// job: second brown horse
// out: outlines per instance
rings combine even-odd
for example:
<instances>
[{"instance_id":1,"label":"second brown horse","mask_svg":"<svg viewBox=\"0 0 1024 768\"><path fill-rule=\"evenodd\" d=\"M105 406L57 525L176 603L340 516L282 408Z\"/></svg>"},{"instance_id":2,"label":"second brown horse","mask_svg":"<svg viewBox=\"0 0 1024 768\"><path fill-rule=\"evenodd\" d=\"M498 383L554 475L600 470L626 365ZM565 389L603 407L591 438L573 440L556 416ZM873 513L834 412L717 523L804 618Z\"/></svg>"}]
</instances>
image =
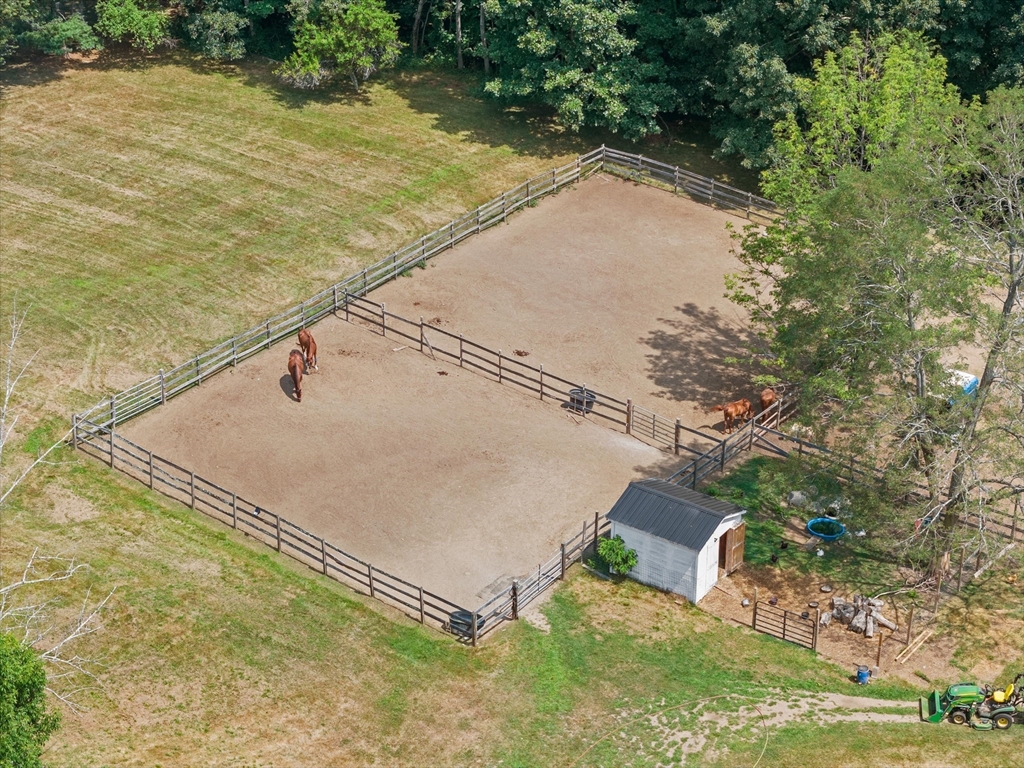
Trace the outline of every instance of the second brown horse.
<instances>
[{"instance_id":1,"label":"second brown horse","mask_svg":"<svg viewBox=\"0 0 1024 768\"><path fill-rule=\"evenodd\" d=\"M301 329L298 335L298 340L305 362L305 372L318 371L317 358L317 346L312 334L308 329Z\"/></svg>"},{"instance_id":2,"label":"second brown horse","mask_svg":"<svg viewBox=\"0 0 1024 768\"><path fill-rule=\"evenodd\" d=\"M302 352L297 349L293 349L289 355L287 368L292 379L294 388L293 392L298 403L302 401L302 383L304 364L304 357Z\"/></svg>"},{"instance_id":3,"label":"second brown horse","mask_svg":"<svg viewBox=\"0 0 1024 768\"><path fill-rule=\"evenodd\" d=\"M710 410L723 412L724 430L727 433L731 432L737 419L749 419L753 417L753 411L751 402L745 398L722 405L716 405Z\"/></svg>"}]
</instances>

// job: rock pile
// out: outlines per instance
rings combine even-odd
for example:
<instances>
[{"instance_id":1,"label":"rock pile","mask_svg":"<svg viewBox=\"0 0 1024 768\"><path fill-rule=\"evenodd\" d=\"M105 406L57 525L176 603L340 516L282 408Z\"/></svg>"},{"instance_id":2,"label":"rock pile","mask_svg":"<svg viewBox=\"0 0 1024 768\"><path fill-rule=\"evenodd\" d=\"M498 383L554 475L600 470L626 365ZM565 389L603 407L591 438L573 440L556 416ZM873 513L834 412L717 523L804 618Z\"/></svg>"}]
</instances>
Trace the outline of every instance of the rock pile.
<instances>
[{"instance_id":1,"label":"rock pile","mask_svg":"<svg viewBox=\"0 0 1024 768\"><path fill-rule=\"evenodd\" d=\"M873 638L879 626L893 631L897 630L897 625L882 615L881 610L885 602L876 598L868 598L861 595L855 595L852 602L848 602L844 598L835 596L832 599L832 610L824 612L819 619L822 626L828 626L834 618L839 623L847 626L849 630L863 634L868 638Z\"/></svg>"}]
</instances>

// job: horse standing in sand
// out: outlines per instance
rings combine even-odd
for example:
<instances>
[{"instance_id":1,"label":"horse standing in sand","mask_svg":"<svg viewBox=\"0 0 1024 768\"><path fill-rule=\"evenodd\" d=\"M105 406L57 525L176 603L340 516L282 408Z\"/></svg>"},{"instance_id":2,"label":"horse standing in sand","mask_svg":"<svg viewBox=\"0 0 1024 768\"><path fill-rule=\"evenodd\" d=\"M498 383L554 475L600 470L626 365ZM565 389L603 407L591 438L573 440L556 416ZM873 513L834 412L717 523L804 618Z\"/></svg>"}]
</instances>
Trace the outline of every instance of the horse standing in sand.
<instances>
[{"instance_id":1,"label":"horse standing in sand","mask_svg":"<svg viewBox=\"0 0 1024 768\"><path fill-rule=\"evenodd\" d=\"M299 403L302 399L302 381L304 365L304 359L303 354L299 349L294 349L290 352L287 366L293 382L294 388L294 395Z\"/></svg>"},{"instance_id":2,"label":"horse standing in sand","mask_svg":"<svg viewBox=\"0 0 1024 768\"><path fill-rule=\"evenodd\" d=\"M305 328L299 331L298 340L305 362L305 372L318 371L317 358L317 345L310 331Z\"/></svg>"},{"instance_id":3,"label":"horse standing in sand","mask_svg":"<svg viewBox=\"0 0 1024 768\"><path fill-rule=\"evenodd\" d=\"M737 419L743 419L748 420L753 417L753 411L751 402L745 398L722 405L716 405L710 410L723 412L724 430L727 433L731 432Z\"/></svg>"},{"instance_id":4,"label":"horse standing in sand","mask_svg":"<svg viewBox=\"0 0 1024 768\"><path fill-rule=\"evenodd\" d=\"M761 412L763 412L772 405L778 401L777 393L771 387L763 389L760 395L760 404Z\"/></svg>"}]
</instances>

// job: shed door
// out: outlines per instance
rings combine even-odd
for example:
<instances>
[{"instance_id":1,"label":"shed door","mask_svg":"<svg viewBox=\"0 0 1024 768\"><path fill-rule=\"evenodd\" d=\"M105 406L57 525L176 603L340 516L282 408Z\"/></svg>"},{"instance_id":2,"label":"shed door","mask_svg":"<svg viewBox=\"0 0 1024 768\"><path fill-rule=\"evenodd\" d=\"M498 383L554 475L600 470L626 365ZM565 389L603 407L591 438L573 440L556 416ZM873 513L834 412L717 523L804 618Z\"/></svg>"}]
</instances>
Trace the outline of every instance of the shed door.
<instances>
[{"instance_id":1,"label":"shed door","mask_svg":"<svg viewBox=\"0 0 1024 768\"><path fill-rule=\"evenodd\" d=\"M728 530L722 538L720 545L720 566L725 569L726 575L735 572L743 562L745 547L745 523L741 523L736 527Z\"/></svg>"}]
</instances>

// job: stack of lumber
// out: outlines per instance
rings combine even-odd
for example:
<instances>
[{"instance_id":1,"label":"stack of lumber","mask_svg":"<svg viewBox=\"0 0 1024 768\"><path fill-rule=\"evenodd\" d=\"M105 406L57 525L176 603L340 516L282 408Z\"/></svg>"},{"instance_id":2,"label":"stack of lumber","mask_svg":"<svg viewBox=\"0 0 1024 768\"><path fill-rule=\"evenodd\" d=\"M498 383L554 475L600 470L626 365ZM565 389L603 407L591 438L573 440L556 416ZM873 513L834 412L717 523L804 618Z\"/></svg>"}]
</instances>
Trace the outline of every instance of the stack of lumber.
<instances>
[{"instance_id":1,"label":"stack of lumber","mask_svg":"<svg viewBox=\"0 0 1024 768\"><path fill-rule=\"evenodd\" d=\"M883 627L893 631L897 630L897 625L885 617L880 610L885 606L882 600L875 598L868 598L862 595L855 595L852 601L836 596L832 597L832 610L821 614L821 625L828 626L833 618L839 623L845 625L849 630L862 634L868 638L874 637L879 627Z\"/></svg>"}]
</instances>

